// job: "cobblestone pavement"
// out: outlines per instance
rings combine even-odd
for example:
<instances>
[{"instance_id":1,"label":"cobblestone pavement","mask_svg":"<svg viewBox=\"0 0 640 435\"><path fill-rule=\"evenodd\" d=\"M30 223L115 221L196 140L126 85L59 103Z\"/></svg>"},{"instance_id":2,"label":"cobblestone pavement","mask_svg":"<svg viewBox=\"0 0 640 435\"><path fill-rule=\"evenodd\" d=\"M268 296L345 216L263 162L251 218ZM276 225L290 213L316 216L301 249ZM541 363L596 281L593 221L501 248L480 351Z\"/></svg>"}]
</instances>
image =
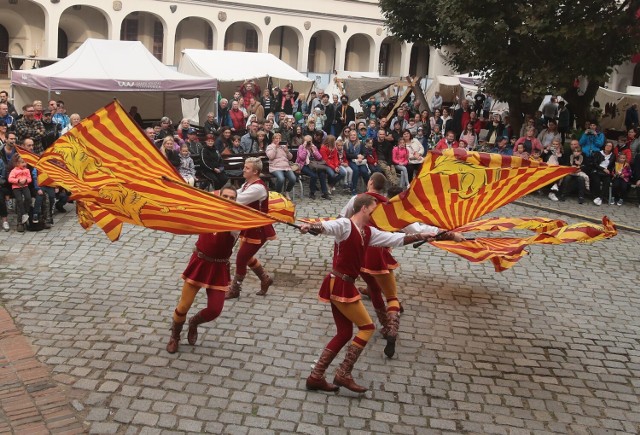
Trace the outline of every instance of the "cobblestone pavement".
<instances>
[{"instance_id":1,"label":"cobblestone pavement","mask_svg":"<svg viewBox=\"0 0 640 435\"><path fill-rule=\"evenodd\" d=\"M640 234L623 230L616 238L591 245L533 246L530 254L508 272L495 273L489 264L473 264L432 247L396 249L395 254L402 266L398 277L404 309L396 359L384 358L382 338L376 333L354 370L355 378L371 389L361 397L345 390L332 394L305 391L304 382L314 361L334 331L329 308L316 300L317 289L330 264L332 243L328 237L301 236L293 229L278 225L279 241L269 242L259 255L277 281L265 298L253 294L259 281L248 275L241 299L227 303L219 320L202 328L197 347L182 344L180 353L170 356L165 350L171 314L179 295L180 275L188 260L195 237L178 236L126 226L121 241L112 244L97 228L85 233L69 212L49 231L21 234L14 232L0 233L0 300L50 373L50 379L76 411L77 420L89 433L303 433L320 434L365 433L636 433L640 432L640 266ZM534 196L522 200L597 218L605 214L624 225L638 227L638 205L596 207L592 204L556 203ZM333 216L348 197L340 196L331 201L300 201L298 216ZM572 223L580 220L552 211L510 204L494 215L561 217ZM192 311L203 306L205 297L200 295ZM0 413L0 428L7 426L7 416ZM0 397L6 397L7 386L0 383ZM332 377L337 362L327 372Z\"/></svg>"}]
</instances>

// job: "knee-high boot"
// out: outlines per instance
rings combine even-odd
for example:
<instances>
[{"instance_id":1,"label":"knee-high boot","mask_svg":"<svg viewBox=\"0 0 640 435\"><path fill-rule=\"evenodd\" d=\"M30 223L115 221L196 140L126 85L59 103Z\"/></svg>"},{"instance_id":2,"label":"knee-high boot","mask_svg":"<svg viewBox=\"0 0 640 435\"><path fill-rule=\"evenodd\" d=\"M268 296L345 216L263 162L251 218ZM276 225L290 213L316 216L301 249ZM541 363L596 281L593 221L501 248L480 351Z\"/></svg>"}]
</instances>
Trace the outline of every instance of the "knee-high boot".
<instances>
[{"instance_id":1,"label":"knee-high boot","mask_svg":"<svg viewBox=\"0 0 640 435\"><path fill-rule=\"evenodd\" d=\"M228 291L226 292L225 297L226 300L231 299L238 298L240 294L241 290L242 283L246 275L240 275L236 274L233 279L232 283Z\"/></svg>"},{"instance_id":2,"label":"knee-high boot","mask_svg":"<svg viewBox=\"0 0 640 435\"><path fill-rule=\"evenodd\" d=\"M398 333L399 325L399 313L396 311L391 311L387 313L388 319L388 333L386 337L387 343L384 350L385 355L390 358L394 357L395 351L395 347Z\"/></svg>"},{"instance_id":3,"label":"knee-high boot","mask_svg":"<svg viewBox=\"0 0 640 435\"><path fill-rule=\"evenodd\" d=\"M256 275L260 279L261 285L260 290L255 294L265 296L269 288L273 283L273 279L269 275L264 269L264 268L259 262L257 265L250 268Z\"/></svg>"},{"instance_id":4,"label":"knee-high boot","mask_svg":"<svg viewBox=\"0 0 640 435\"><path fill-rule=\"evenodd\" d=\"M171 330L171 335L168 343L166 347L167 352L172 354L177 352L179 348L180 335L182 331L185 322L178 322L172 321Z\"/></svg>"},{"instance_id":5,"label":"knee-high boot","mask_svg":"<svg viewBox=\"0 0 640 435\"><path fill-rule=\"evenodd\" d=\"M381 327L380 332L383 337L386 338L389 332L388 318L386 308L381 308L383 309L375 309L375 312L380 323Z\"/></svg>"},{"instance_id":6,"label":"knee-high boot","mask_svg":"<svg viewBox=\"0 0 640 435\"><path fill-rule=\"evenodd\" d=\"M358 385L354 380L351 373L354 365L364 349L353 344L350 344L347 351L345 358L336 371L333 383L338 386L342 386L357 393L363 393L367 391L367 388Z\"/></svg>"},{"instance_id":7,"label":"knee-high boot","mask_svg":"<svg viewBox=\"0 0 640 435\"><path fill-rule=\"evenodd\" d=\"M198 335L197 326L207 321L203 317L199 311L198 313L191 318L188 323L188 327L187 338L189 345L195 345L198 339Z\"/></svg>"},{"instance_id":8,"label":"knee-high boot","mask_svg":"<svg viewBox=\"0 0 640 435\"><path fill-rule=\"evenodd\" d=\"M336 355L336 353L327 348L325 348L306 381L306 388L309 390L318 390L332 392L339 390L339 386L327 382L325 376L325 372L327 368L334 359Z\"/></svg>"}]
</instances>

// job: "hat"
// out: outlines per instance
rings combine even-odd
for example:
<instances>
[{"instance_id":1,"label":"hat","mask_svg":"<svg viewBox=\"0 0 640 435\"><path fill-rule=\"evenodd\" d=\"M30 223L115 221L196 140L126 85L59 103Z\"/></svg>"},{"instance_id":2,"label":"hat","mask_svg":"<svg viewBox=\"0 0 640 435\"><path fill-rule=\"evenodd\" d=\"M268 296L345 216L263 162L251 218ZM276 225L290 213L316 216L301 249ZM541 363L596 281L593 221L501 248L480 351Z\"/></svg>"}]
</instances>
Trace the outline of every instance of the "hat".
<instances>
[{"instance_id":1,"label":"hat","mask_svg":"<svg viewBox=\"0 0 640 435\"><path fill-rule=\"evenodd\" d=\"M50 115L52 114L51 110L47 109L46 108L43 112L43 115Z\"/></svg>"},{"instance_id":2,"label":"hat","mask_svg":"<svg viewBox=\"0 0 640 435\"><path fill-rule=\"evenodd\" d=\"M197 130L194 128L190 128L187 130L187 134L197 134Z\"/></svg>"},{"instance_id":3,"label":"hat","mask_svg":"<svg viewBox=\"0 0 640 435\"><path fill-rule=\"evenodd\" d=\"M424 128L420 126L420 127L417 128L418 131L421 131L422 130L423 132Z\"/></svg>"},{"instance_id":4,"label":"hat","mask_svg":"<svg viewBox=\"0 0 640 435\"><path fill-rule=\"evenodd\" d=\"M355 126L356 125L355 121L350 121L348 125L351 127L351 126Z\"/></svg>"},{"instance_id":5,"label":"hat","mask_svg":"<svg viewBox=\"0 0 640 435\"><path fill-rule=\"evenodd\" d=\"M503 136L498 139L500 140L504 140L508 141L510 140L508 136Z\"/></svg>"}]
</instances>

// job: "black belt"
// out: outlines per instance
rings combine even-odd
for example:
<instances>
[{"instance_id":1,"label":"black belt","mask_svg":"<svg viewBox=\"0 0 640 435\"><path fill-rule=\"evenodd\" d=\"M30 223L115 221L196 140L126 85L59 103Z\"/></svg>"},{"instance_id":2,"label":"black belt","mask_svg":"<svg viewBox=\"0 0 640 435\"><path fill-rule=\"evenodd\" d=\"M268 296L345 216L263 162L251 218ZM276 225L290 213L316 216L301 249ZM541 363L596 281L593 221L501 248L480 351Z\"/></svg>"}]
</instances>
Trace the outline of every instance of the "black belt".
<instances>
[{"instance_id":1,"label":"black belt","mask_svg":"<svg viewBox=\"0 0 640 435\"><path fill-rule=\"evenodd\" d=\"M227 258L216 258L210 257L206 255L197 249L197 247L194 247L193 251L196 255L199 258L204 260L208 262L223 263L229 263L229 259Z\"/></svg>"},{"instance_id":2,"label":"black belt","mask_svg":"<svg viewBox=\"0 0 640 435\"><path fill-rule=\"evenodd\" d=\"M344 281L353 284L355 283L357 277L352 277L348 275L343 274L339 272L334 269L331 273L335 276L342 279Z\"/></svg>"}]
</instances>

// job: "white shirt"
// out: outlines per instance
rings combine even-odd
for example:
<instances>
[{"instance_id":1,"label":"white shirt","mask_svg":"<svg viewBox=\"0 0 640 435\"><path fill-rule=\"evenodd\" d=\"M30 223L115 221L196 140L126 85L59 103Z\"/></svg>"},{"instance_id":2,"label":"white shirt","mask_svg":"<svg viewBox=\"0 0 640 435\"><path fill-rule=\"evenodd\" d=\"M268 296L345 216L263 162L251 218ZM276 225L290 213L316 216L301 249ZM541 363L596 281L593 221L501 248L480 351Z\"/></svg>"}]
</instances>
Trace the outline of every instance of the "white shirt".
<instances>
[{"instance_id":1,"label":"white shirt","mask_svg":"<svg viewBox=\"0 0 640 435\"><path fill-rule=\"evenodd\" d=\"M369 246L392 247L399 247L404 246L404 239L405 235L401 233L384 232L370 226L371 232L371 236ZM346 218L339 218L332 221L326 221L322 222L325 233L335 237L335 242L338 243L344 241L350 236L351 230L351 220Z\"/></svg>"},{"instance_id":2,"label":"white shirt","mask_svg":"<svg viewBox=\"0 0 640 435\"><path fill-rule=\"evenodd\" d=\"M238 203L246 205L256 201L263 201L267 199L268 195L266 190L263 185L259 183L255 183L249 186L245 189L246 182L237 192L237 198L236 200Z\"/></svg>"}]
</instances>

